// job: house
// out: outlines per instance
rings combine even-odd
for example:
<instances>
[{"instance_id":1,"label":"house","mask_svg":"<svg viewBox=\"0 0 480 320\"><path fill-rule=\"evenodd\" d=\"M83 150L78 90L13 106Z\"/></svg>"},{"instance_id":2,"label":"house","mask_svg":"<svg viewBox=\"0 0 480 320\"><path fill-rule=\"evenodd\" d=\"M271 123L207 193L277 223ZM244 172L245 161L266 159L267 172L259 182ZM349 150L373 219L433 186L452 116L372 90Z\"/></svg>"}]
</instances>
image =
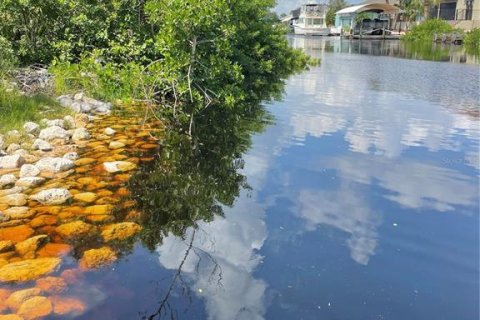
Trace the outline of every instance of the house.
<instances>
[{"instance_id":1,"label":"house","mask_svg":"<svg viewBox=\"0 0 480 320\"><path fill-rule=\"evenodd\" d=\"M428 10L429 17L438 18L449 21L453 26L467 31L476 28L480 28L480 0L443 0L439 6L429 6Z\"/></svg>"},{"instance_id":2,"label":"house","mask_svg":"<svg viewBox=\"0 0 480 320\"><path fill-rule=\"evenodd\" d=\"M369 20L374 21L382 25L382 28L389 28L394 17L401 11L397 1L396 5L382 1L369 1L361 4L342 9L337 12L336 11L335 26L343 29L343 30L355 28L356 22L356 17L361 14L369 19Z\"/></svg>"}]
</instances>

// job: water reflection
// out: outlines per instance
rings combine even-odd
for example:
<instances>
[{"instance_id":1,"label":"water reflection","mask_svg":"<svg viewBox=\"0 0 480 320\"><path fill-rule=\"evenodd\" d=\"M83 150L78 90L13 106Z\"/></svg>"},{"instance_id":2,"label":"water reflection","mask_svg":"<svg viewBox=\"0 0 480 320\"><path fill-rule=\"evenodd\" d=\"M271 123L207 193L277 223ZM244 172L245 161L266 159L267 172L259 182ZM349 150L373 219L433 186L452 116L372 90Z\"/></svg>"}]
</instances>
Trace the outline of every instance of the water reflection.
<instances>
[{"instance_id":1,"label":"water reflection","mask_svg":"<svg viewBox=\"0 0 480 320\"><path fill-rule=\"evenodd\" d=\"M157 315L153 307L147 314L171 317L183 298L203 302L207 319L334 319L371 318L410 319L445 318L468 319L479 312L474 303L478 298L478 188L480 129L478 119L478 66L397 59L391 57L404 55L404 49L371 43L366 53L391 56L383 57L342 53L363 50L336 40L293 38L292 43L322 58L322 66L288 80L285 101L272 103L268 108L277 120L273 126L265 109L255 107L239 117L217 116L224 125L221 130L201 121L197 124L198 144L170 137L157 165L137 180L135 185L144 215L143 243L157 252L160 266L173 272L172 282L165 281L159 301L167 297L169 305ZM452 286L456 287L456 296L439 305L442 297L450 296Z\"/></svg>"}]
</instances>

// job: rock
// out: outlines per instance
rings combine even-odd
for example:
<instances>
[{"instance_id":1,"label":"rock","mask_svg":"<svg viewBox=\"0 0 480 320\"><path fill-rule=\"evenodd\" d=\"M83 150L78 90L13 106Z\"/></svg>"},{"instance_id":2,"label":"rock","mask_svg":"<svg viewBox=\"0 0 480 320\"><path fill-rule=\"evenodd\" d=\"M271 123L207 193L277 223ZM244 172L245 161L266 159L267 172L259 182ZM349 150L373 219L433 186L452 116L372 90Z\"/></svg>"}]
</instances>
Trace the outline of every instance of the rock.
<instances>
[{"instance_id":1,"label":"rock","mask_svg":"<svg viewBox=\"0 0 480 320\"><path fill-rule=\"evenodd\" d=\"M15 220L18 219L28 219L32 217L35 213L34 211L29 211L29 207L11 207L3 212L5 215L9 217L9 219Z\"/></svg>"},{"instance_id":2,"label":"rock","mask_svg":"<svg viewBox=\"0 0 480 320\"><path fill-rule=\"evenodd\" d=\"M24 318L16 314L4 314L0 315L0 320L25 320Z\"/></svg>"},{"instance_id":3,"label":"rock","mask_svg":"<svg viewBox=\"0 0 480 320\"><path fill-rule=\"evenodd\" d=\"M18 243L15 245L15 249L19 255L27 259L31 259L35 258L37 250L49 241L49 237L46 235L38 235Z\"/></svg>"},{"instance_id":4,"label":"rock","mask_svg":"<svg viewBox=\"0 0 480 320\"><path fill-rule=\"evenodd\" d=\"M70 96L66 95L62 95L57 98L57 100L63 108L64 107L69 108L74 102L74 101Z\"/></svg>"},{"instance_id":5,"label":"rock","mask_svg":"<svg viewBox=\"0 0 480 320\"><path fill-rule=\"evenodd\" d=\"M106 226L101 233L101 235L105 242L116 240L124 240L138 233L142 229L140 225L132 222L122 222L124 223L119 223Z\"/></svg>"},{"instance_id":6,"label":"rock","mask_svg":"<svg viewBox=\"0 0 480 320\"><path fill-rule=\"evenodd\" d=\"M72 129L75 128L75 119L71 116L68 115L63 118L65 125L68 129Z\"/></svg>"},{"instance_id":7,"label":"rock","mask_svg":"<svg viewBox=\"0 0 480 320\"><path fill-rule=\"evenodd\" d=\"M72 198L72 196L70 192L66 189L56 188L52 188L54 189L49 189L41 191L35 195L31 196L30 195L30 199L37 201L43 204L52 205L57 205L65 203L67 201Z\"/></svg>"},{"instance_id":8,"label":"rock","mask_svg":"<svg viewBox=\"0 0 480 320\"><path fill-rule=\"evenodd\" d=\"M44 140L40 139L36 139L32 145L32 149L35 150L47 151L51 151L53 148L51 145L51 144Z\"/></svg>"},{"instance_id":9,"label":"rock","mask_svg":"<svg viewBox=\"0 0 480 320\"><path fill-rule=\"evenodd\" d=\"M2 253L7 252L13 250L14 246L14 243L11 241L7 240L5 241L0 241L0 253Z\"/></svg>"},{"instance_id":10,"label":"rock","mask_svg":"<svg viewBox=\"0 0 480 320\"><path fill-rule=\"evenodd\" d=\"M82 110L81 106L81 102L78 102L76 101L74 102L68 107L72 110L76 113L78 113L76 114L83 112L80 110Z\"/></svg>"},{"instance_id":11,"label":"rock","mask_svg":"<svg viewBox=\"0 0 480 320\"><path fill-rule=\"evenodd\" d=\"M29 289L25 289L17 291L11 294L7 300L6 299L6 304L10 309L14 311L18 310L23 303L27 300L35 296L38 296L41 292L41 290L37 288L31 288Z\"/></svg>"},{"instance_id":12,"label":"rock","mask_svg":"<svg viewBox=\"0 0 480 320\"><path fill-rule=\"evenodd\" d=\"M78 92L80 93L76 93L74 96L74 100L77 101L82 101L84 97L84 93L82 92Z\"/></svg>"},{"instance_id":13,"label":"rock","mask_svg":"<svg viewBox=\"0 0 480 320\"><path fill-rule=\"evenodd\" d=\"M35 165L40 171L50 171L56 173L64 171L71 169L76 165L73 161L63 158L58 158L46 157L48 158L43 158L38 161Z\"/></svg>"},{"instance_id":14,"label":"rock","mask_svg":"<svg viewBox=\"0 0 480 320\"><path fill-rule=\"evenodd\" d=\"M58 226L55 230L62 238L69 240L80 238L83 238L91 236L96 233L96 228L93 226L82 221L75 221Z\"/></svg>"},{"instance_id":15,"label":"rock","mask_svg":"<svg viewBox=\"0 0 480 320\"><path fill-rule=\"evenodd\" d=\"M73 196L74 200L75 200L88 203L94 202L97 198L97 196L95 193L87 192L85 193L80 193L76 194Z\"/></svg>"},{"instance_id":16,"label":"rock","mask_svg":"<svg viewBox=\"0 0 480 320\"><path fill-rule=\"evenodd\" d=\"M35 136L39 134L40 130L40 126L37 124L33 122L26 122L23 127L25 131L27 134L31 134Z\"/></svg>"},{"instance_id":17,"label":"rock","mask_svg":"<svg viewBox=\"0 0 480 320\"><path fill-rule=\"evenodd\" d=\"M19 155L25 158L25 157L29 155L28 151L27 151L24 149L19 149L13 152L14 155Z\"/></svg>"},{"instance_id":18,"label":"rock","mask_svg":"<svg viewBox=\"0 0 480 320\"><path fill-rule=\"evenodd\" d=\"M51 314L53 310L53 307L50 301L45 297L40 296L36 296L29 299L24 302L20 307L18 311L17 310L18 315L22 316L26 320L31 320L42 319L47 316Z\"/></svg>"},{"instance_id":19,"label":"rock","mask_svg":"<svg viewBox=\"0 0 480 320\"><path fill-rule=\"evenodd\" d=\"M22 206L26 204L27 202L27 198L25 194L17 193L15 194L10 194L0 198L0 203L6 204L10 206Z\"/></svg>"},{"instance_id":20,"label":"rock","mask_svg":"<svg viewBox=\"0 0 480 320\"><path fill-rule=\"evenodd\" d=\"M67 255L74 249L71 245L60 243L48 243L40 249L37 253L39 257L59 257Z\"/></svg>"},{"instance_id":21,"label":"rock","mask_svg":"<svg viewBox=\"0 0 480 320\"><path fill-rule=\"evenodd\" d=\"M9 155L11 156L6 156L0 157L0 169L13 169L18 168L25 163L25 162L24 158L20 155Z\"/></svg>"},{"instance_id":22,"label":"rock","mask_svg":"<svg viewBox=\"0 0 480 320\"><path fill-rule=\"evenodd\" d=\"M8 137L8 138L13 140L17 140L21 137L21 133L17 130L11 130L6 133L6 137Z\"/></svg>"},{"instance_id":23,"label":"rock","mask_svg":"<svg viewBox=\"0 0 480 320\"><path fill-rule=\"evenodd\" d=\"M80 158L79 157L78 153L74 152L68 152L70 153L66 153L63 157L63 158L73 161L75 161Z\"/></svg>"},{"instance_id":24,"label":"rock","mask_svg":"<svg viewBox=\"0 0 480 320\"><path fill-rule=\"evenodd\" d=\"M0 150L4 148L5 144L5 139L4 135L1 135L0 133Z\"/></svg>"},{"instance_id":25,"label":"rock","mask_svg":"<svg viewBox=\"0 0 480 320\"><path fill-rule=\"evenodd\" d=\"M12 227L0 229L0 240L7 241L11 241L15 243L25 240L32 236L34 234L34 230L31 228L24 225L23 225Z\"/></svg>"},{"instance_id":26,"label":"rock","mask_svg":"<svg viewBox=\"0 0 480 320\"><path fill-rule=\"evenodd\" d=\"M40 177L23 177L25 178L20 178L15 184L16 186L21 187L30 188L38 186L42 184L47 179Z\"/></svg>"},{"instance_id":27,"label":"rock","mask_svg":"<svg viewBox=\"0 0 480 320\"><path fill-rule=\"evenodd\" d=\"M75 127L78 128L85 128L86 126L89 122L90 121L88 115L79 113L75 115Z\"/></svg>"},{"instance_id":28,"label":"rock","mask_svg":"<svg viewBox=\"0 0 480 320\"><path fill-rule=\"evenodd\" d=\"M12 143L7 147L6 152L10 154L11 154L20 149L21 149L21 146L20 145L15 143Z\"/></svg>"},{"instance_id":29,"label":"rock","mask_svg":"<svg viewBox=\"0 0 480 320\"><path fill-rule=\"evenodd\" d=\"M0 188L2 188L6 186L14 184L17 180L17 178L12 174L7 174L0 177Z\"/></svg>"},{"instance_id":30,"label":"rock","mask_svg":"<svg viewBox=\"0 0 480 320\"><path fill-rule=\"evenodd\" d=\"M98 249L92 249L85 251L80 261L80 267L83 269L88 269L99 268L110 264L115 261L116 261L117 257L115 252L111 248L107 247L103 247Z\"/></svg>"},{"instance_id":31,"label":"rock","mask_svg":"<svg viewBox=\"0 0 480 320\"><path fill-rule=\"evenodd\" d=\"M48 225L53 225L57 224L58 220L59 219L55 216L49 215L43 215L36 217L30 221L30 226L34 228L37 228L42 227Z\"/></svg>"},{"instance_id":32,"label":"rock","mask_svg":"<svg viewBox=\"0 0 480 320\"><path fill-rule=\"evenodd\" d=\"M34 165L30 164L25 164L21 167L19 175L21 177L19 178L30 177L35 177L39 175L41 171Z\"/></svg>"},{"instance_id":33,"label":"rock","mask_svg":"<svg viewBox=\"0 0 480 320\"><path fill-rule=\"evenodd\" d=\"M91 138L91 137L87 129L83 128L79 128L75 129L73 134L72 136L72 140L76 141L79 140L87 140Z\"/></svg>"},{"instance_id":34,"label":"rock","mask_svg":"<svg viewBox=\"0 0 480 320\"><path fill-rule=\"evenodd\" d=\"M125 161L116 161L114 162L105 162L104 164L104 168L107 172L112 173L129 171L135 169L136 165L133 163Z\"/></svg>"},{"instance_id":35,"label":"rock","mask_svg":"<svg viewBox=\"0 0 480 320\"><path fill-rule=\"evenodd\" d=\"M2 190L0 190L0 198L7 195L19 193L22 193L24 189L21 187L13 187L13 188Z\"/></svg>"},{"instance_id":36,"label":"rock","mask_svg":"<svg viewBox=\"0 0 480 320\"><path fill-rule=\"evenodd\" d=\"M58 294L64 292L67 288L67 284L63 278L50 276L48 277L42 278L37 280L36 283L36 287L42 290L42 292L49 294Z\"/></svg>"},{"instance_id":37,"label":"rock","mask_svg":"<svg viewBox=\"0 0 480 320\"><path fill-rule=\"evenodd\" d=\"M95 205L86 208L84 214L87 215L107 215L112 213L114 207L111 205Z\"/></svg>"},{"instance_id":38,"label":"rock","mask_svg":"<svg viewBox=\"0 0 480 320\"><path fill-rule=\"evenodd\" d=\"M86 311L86 307L85 303L80 300L75 298L57 296L52 298L52 300L54 307L54 314L61 316L76 317L80 316L82 314Z\"/></svg>"},{"instance_id":39,"label":"rock","mask_svg":"<svg viewBox=\"0 0 480 320\"><path fill-rule=\"evenodd\" d=\"M56 257L52 257L48 258L41 258L26 260L21 261L8 264L0 268L0 281L8 282L17 281L29 281L34 280L38 278L43 275L51 273L57 269L61 262L61 259Z\"/></svg>"},{"instance_id":40,"label":"rock","mask_svg":"<svg viewBox=\"0 0 480 320\"><path fill-rule=\"evenodd\" d=\"M116 132L115 130L109 127L108 127L104 130L104 134L108 135L109 136L113 136Z\"/></svg>"},{"instance_id":41,"label":"rock","mask_svg":"<svg viewBox=\"0 0 480 320\"><path fill-rule=\"evenodd\" d=\"M61 127L57 126L52 126L45 129L41 130L39 137L40 139L48 141L56 139L67 139L68 137L67 131Z\"/></svg>"},{"instance_id":42,"label":"rock","mask_svg":"<svg viewBox=\"0 0 480 320\"><path fill-rule=\"evenodd\" d=\"M115 150L115 149L119 149L125 147L125 144L121 142L117 141L113 141L109 144L109 148Z\"/></svg>"},{"instance_id":43,"label":"rock","mask_svg":"<svg viewBox=\"0 0 480 320\"><path fill-rule=\"evenodd\" d=\"M75 165L80 166L82 166L90 164L97 162L97 160L93 158L82 158L75 161Z\"/></svg>"},{"instance_id":44,"label":"rock","mask_svg":"<svg viewBox=\"0 0 480 320\"><path fill-rule=\"evenodd\" d=\"M88 113L92 111L92 106L90 104L83 102L81 102L80 105L80 112L84 113Z\"/></svg>"},{"instance_id":45,"label":"rock","mask_svg":"<svg viewBox=\"0 0 480 320\"><path fill-rule=\"evenodd\" d=\"M47 127L52 127L56 126L65 129L65 123L63 119L56 119L52 120L47 120L45 124L46 124Z\"/></svg>"},{"instance_id":46,"label":"rock","mask_svg":"<svg viewBox=\"0 0 480 320\"><path fill-rule=\"evenodd\" d=\"M104 114L109 114L111 112L110 108L104 107L96 107L94 111L97 114L106 115Z\"/></svg>"}]
</instances>

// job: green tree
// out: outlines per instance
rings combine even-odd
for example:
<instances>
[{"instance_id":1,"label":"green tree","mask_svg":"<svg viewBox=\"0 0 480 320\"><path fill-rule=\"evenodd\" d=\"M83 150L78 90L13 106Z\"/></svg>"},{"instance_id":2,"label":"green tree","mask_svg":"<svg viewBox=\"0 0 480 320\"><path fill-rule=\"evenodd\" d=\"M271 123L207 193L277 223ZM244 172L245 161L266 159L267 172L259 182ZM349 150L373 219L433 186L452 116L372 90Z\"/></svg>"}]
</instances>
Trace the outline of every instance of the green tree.
<instances>
[{"instance_id":1,"label":"green tree","mask_svg":"<svg viewBox=\"0 0 480 320\"><path fill-rule=\"evenodd\" d=\"M326 22L327 26L330 26L335 24L335 18L336 12L346 7L347 5L346 1L344 0L330 0L328 10L326 16Z\"/></svg>"}]
</instances>

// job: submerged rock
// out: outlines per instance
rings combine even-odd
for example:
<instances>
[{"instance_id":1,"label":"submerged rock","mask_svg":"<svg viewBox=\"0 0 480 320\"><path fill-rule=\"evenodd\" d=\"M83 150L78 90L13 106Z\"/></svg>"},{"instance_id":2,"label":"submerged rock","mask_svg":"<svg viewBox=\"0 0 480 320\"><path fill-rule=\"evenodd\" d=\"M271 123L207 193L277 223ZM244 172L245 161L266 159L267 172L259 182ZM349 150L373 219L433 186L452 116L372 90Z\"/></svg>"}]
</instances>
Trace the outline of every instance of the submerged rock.
<instances>
[{"instance_id":1,"label":"submerged rock","mask_svg":"<svg viewBox=\"0 0 480 320\"><path fill-rule=\"evenodd\" d=\"M80 193L76 194L73 196L74 200L75 200L88 203L94 202L97 198L97 196L95 193L87 192L85 193Z\"/></svg>"},{"instance_id":2,"label":"submerged rock","mask_svg":"<svg viewBox=\"0 0 480 320\"><path fill-rule=\"evenodd\" d=\"M78 238L85 238L94 235L96 232L96 228L93 226L82 221L75 221L58 226L55 230L61 237L65 239L70 240Z\"/></svg>"},{"instance_id":3,"label":"submerged rock","mask_svg":"<svg viewBox=\"0 0 480 320\"><path fill-rule=\"evenodd\" d=\"M40 177L26 177L19 179L15 184L16 186L21 187L29 188L38 186L42 184L47 179Z\"/></svg>"},{"instance_id":4,"label":"submerged rock","mask_svg":"<svg viewBox=\"0 0 480 320\"><path fill-rule=\"evenodd\" d=\"M124 223L119 223L106 226L101 233L101 235L105 242L116 240L124 240L138 233L142 229L140 225L132 222L122 222Z\"/></svg>"},{"instance_id":5,"label":"submerged rock","mask_svg":"<svg viewBox=\"0 0 480 320\"><path fill-rule=\"evenodd\" d=\"M34 230L33 229L29 227L24 225L19 225L21 226L17 226L6 228L4 228L0 229L0 240L7 241L11 241L15 243L25 240L32 236L34 234Z\"/></svg>"},{"instance_id":6,"label":"submerged rock","mask_svg":"<svg viewBox=\"0 0 480 320\"><path fill-rule=\"evenodd\" d=\"M25 289L17 291L11 294L7 300L6 299L6 304L10 309L14 311L18 310L23 303L27 300L35 296L37 296L41 294L41 290L37 288L31 288L29 289Z\"/></svg>"},{"instance_id":7,"label":"submerged rock","mask_svg":"<svg viewBox=\"0 0 480 320\"><path fill-rule=\"evenodd\" d=\"M71 169L75 166L74 162L68 159L62 158L57 157L57 158L48 157L46 158L40 159L35 165L39 170L44 171L50 171L56 173L64 171Z\"/></svg>"},{"instance_id":8,"label":"submerged rock","mask_svg":"<svg viewBox=\"0 0 480 320\"><path fill-rule=\"evenodd\" d=\"M117 260L117 256L115 252L111 248L107 247L97 249L93 249L85 251L80 261L80 267L84 269L88 269L99 268L108 265Z\"/></svg>"},{"instance_id":9,"label":"submerged rock","mask_svg":"<svg viewBox=\"0 0 480 320\"><path fill-rule=\"evenodd\" d=\"M50 301L45 297L39 296L35 296L25 301L20 307L18 311L17 310L18 315L22 316L26 320L30 320L41 319L51 314L53 310L53 307Z\"/></svg>"},{"instance_id":10,"label":"submerged rock","mask_svg":"<svg viewBox=\"0 0 480 320\"><path fill-rule=\"evenodd\" d=\"M49 241L49 237L46 235L38 235L18 243L15 245L15 249L19 255L23 257L28 259L32 259L35 258L37 250Z\"/></svg>"},{"instance_id":11,"label":"submerged rock","mask_svg":"<svg viewBox=\"0 0 480 320\"><path fill-rule=\"evenodd\" d=\"M27 198L25 194L17 193L13 194L11 194L4 196L0 198L0 203L6 204L10 206L22 206L26 204L27 202Z\"/></svg>"},{"instance_id":12,"label":"submerged rock","mask_svg":"<svg viewBox=\"0 0 480 320\"><path fill-rule=\"evenodd\" d=\"M109 136L113 136L116 132L115 130L109 127L108 127L104 130L104 134L108 135Z\"/></svg>"},{"instance_id":13,"label":"submerged rock","mask_svg":"<svg viewBox=\"0 0 480 320\"><path fill-rule=\"evenodd\" d=\"M136 164L130 162L124 161L117 161L113 162L105 162L104 165L105 170L110 173L123 172L129 171L134 169L136 168Z\"/></svg>"},{"instance_id":14,"label":"submerged rock","mask_svg":"<svg viewBox=\"0 0 480 320\"><path fill-rule=\"evenodd\" d=\"M52 300L54 307L54 314L61 316L78 317L86 311L86 306L84 302L76 298L66 297L57 296L52 298Z\"/></svg>"},{"instance_id":15,"label":"submerged rock","mask_svg":"<svg viewBox=\"0 0 480 320\"><path fill-rule=\"evenodd\" d=\"M25 163L25 162L24 158L20 155L16 154L18 155L14 155L4 156L0 157L0 169L13 169L18 168Z\"/></svg>"},{"instance_id":16,"label":"submerged rock","mask_svg":"<svg viewBox=\"0 0 480 320\"><path fill-rule=\"evenodd\" d=\"M36 259L25 260L8 264L0 268L0 281L8 282L17 281L29 281L34 280L46 274L52 273L60 265L61 261L59 258L40 258Z\"/></svg>"},{"instance_id":17,"label":"submerged rock","mask_svg":"<svg viewBox=\"0 0 480 320\"><path fill-rule=\"evenodd\" d=\"M35 212L31 211L29 212L29 207L25 207L21 206L23 207L12 207L3 211L3 213L11 219L28 219L32 217L35 213Z\"/></svg>"},{"instance_id":18,"label":"submerged rock","mask_svg":"<svg viewBox=\"0 0 480 320\"><path fill-rule=\"evenodd\" d=\"M59 277L54 277L50 276L48 277L42 278L37 280L36 283L36 287L42 290L42 292L50 294L58 294L64 292L67 288L67 284L63 278Z\"/></svg>"},{"instance_id":19,"label":"submerged rock","mask_svg":"<svg viewBox=\"0 0 480 320\"><path fill-rule=\"evenodd\" d=\"M57 205L65 203L67 201L72 198L72 196L70 192L66 189L56 188L52 189L43 190L35 195L31 196L30 195L30 199L37 201L43 204L52 205Z\"/></svg>"}]
</instances>

